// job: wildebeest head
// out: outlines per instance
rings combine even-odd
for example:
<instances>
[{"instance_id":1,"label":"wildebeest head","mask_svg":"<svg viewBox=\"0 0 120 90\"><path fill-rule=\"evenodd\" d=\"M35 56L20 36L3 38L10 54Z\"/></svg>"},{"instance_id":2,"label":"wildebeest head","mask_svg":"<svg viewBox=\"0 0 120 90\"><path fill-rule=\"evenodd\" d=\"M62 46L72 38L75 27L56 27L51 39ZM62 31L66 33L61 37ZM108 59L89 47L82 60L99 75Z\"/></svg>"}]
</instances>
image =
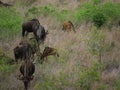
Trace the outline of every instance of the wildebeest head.
<instances>
[{"instance_id":1,"label":"wildebeest head","mask_svg":"<svg viewBox=\"0 0 120 90\"><path fill-rule=\"evenodd\" d=\"M48 34L48 31L45 31L44 27L41 25L40 25L38 30L37 31L37 41L44 42L45 39L47 34Z\"/></svg>"}]
</instances>

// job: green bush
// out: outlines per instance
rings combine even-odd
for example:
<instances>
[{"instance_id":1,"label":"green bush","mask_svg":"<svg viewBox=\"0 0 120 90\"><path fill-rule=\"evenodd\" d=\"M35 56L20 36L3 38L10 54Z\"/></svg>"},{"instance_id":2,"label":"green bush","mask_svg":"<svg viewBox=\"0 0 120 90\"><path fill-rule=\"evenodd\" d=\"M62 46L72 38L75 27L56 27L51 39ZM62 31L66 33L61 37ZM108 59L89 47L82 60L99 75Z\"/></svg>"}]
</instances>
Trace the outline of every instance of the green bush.
<instances>
[{"instance_id":1,"label":"green bush","mask_svg":"<svg viewBox=\"0 0 120 90\"><path fill-rule=\"evenodd\" d=\"M106 20L106 18L102 13L98 12L94 14L92 20L93 18L93 22L95 26L99 28L100 27L104 24L105 24Z\"/></svg>"},{"instance_id":2,"label":"green bush","mask_svg":"<svg viewBox=\"0 0 120 90\"><path fill-rule=\"evenodd\" d=\"M72 16L73 20L75 20L76 23L80 23L84 21L89 21L94 23L95 25L95 26L99 27L108 22L112 22L120 20L120 11L119 13L120 9L120 4L118 4L110 2L106 2L105 4L101 4L100 1L101 0L94 0L91 2L86 3L81 6L79 6Z\"/></svg>"}]
</instances>

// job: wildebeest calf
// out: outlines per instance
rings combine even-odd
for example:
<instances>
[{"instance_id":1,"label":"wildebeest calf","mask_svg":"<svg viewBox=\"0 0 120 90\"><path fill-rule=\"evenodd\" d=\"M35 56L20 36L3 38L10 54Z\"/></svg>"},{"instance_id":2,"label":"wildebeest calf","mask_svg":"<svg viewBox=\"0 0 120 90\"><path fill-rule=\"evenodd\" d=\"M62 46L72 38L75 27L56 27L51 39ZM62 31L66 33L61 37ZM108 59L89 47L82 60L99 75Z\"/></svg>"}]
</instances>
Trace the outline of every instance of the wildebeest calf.
<instances>
[{"instance_id":1,"label":"wildebeest calf","mask_svg":"<svg viewBox=\"0 0 120 90\"><path fill-rule=\"evenodd\" d=\"M45 47L45 48L42 54L40 60L41 58L41 65L43 63L45 56L46 58L47 60L47 56L52 55L59 57L59 55L57 51L57 49L49 47Z\"/></svg>"},{"instance_id":2,"label":"wildebeest calf","mask_svg":"<svg viewBox=\"0 0 120 90\"><path fill-rule=\"evenodd\" d=\"M70 21L66 21L68 22L64 22L62 25L62 30L65 31L69 31L67 32L71 31L71 28L74 32L75 33L76 33L73 23Z\"/></svg>"}]
</instances>

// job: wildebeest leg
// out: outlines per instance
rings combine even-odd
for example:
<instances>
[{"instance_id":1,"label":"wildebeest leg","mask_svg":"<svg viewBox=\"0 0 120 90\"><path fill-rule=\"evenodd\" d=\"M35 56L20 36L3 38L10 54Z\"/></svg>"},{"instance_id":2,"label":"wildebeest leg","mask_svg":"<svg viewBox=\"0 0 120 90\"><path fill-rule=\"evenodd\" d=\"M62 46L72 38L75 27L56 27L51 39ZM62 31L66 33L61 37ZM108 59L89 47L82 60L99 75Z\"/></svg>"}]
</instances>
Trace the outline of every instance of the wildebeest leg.
<instances>
[{"instance_id":1,"label":"wildebeest leg","mask_svg":"<svg viewBox=\"0 0 120 90\"><path fill-rule=\"evenodd\" d=\"M25 29L23 27L22 29L22 37L24 37L25 33Z\"/></svg>"},{"instance_id":2,"label":"wildebeest leg","mask_svg":"<svg viewBox=\"0 0 120 90\"><path fill-rule=\"evenodd\" d=\"M24 81L24 88L25 86L24 90L28 90L28 87L29 81Z\"/></svg>"}]
</instances>

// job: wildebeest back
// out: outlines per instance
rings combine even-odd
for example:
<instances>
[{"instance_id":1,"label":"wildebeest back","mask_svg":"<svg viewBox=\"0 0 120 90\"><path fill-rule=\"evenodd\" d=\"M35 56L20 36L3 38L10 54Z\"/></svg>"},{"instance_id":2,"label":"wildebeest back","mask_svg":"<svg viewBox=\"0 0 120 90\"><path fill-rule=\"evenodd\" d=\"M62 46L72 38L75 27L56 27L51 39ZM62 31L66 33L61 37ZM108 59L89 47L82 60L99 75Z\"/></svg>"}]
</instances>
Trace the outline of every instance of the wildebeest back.
<instances>
[{"instance_id":1,"label":"wildebeest back","mask_svg":"<svg viewBox=\"0 0 120 90\"><path fill-rule=\"evenodd\" d=\"M27 75L28 77L32 76L35 71L35 66L32 62L28 61L27 64L27 68L26 66L27 71ZM20 68L20 71L23 76L25 76L25 69L24 69L26 65L26 64L27 63L23 62Z\"/></svg>"}]
</instances>

